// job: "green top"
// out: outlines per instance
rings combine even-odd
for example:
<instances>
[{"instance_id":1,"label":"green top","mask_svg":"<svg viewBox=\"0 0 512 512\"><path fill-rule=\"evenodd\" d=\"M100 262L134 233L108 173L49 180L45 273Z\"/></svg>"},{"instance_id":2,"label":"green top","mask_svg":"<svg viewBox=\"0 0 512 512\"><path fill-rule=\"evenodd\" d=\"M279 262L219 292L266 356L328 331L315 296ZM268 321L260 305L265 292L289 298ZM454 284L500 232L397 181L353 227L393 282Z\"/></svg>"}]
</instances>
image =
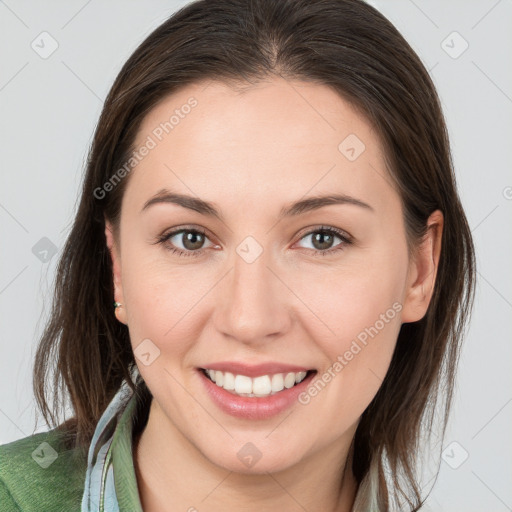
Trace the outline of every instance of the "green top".
<instances>
[{"instance_id":1,"label":"green top","mask_svg":"<svg viewBox=\"0 0 512 512\"><path fill-rule=\"evenodd\" d=\"M4 512L25 511L55 511L60 510L79 511L84 485L84 478L87 462L86 458L75 450L66 450L61 436L54 430L48 432L40 433L0 446L0 510Z\"/></svg>"},{"instance_id":2,"label":"green top","mask_svg":"<svg viewBox=\"0 0 512 512\"><path fill-rule=\"evenodd\" d=\"M64 512L102 510L99 504L104 502L106 511L142 512L133 462L132 447L133 421L137 412L137 404L136 395L131 395L128 400L122 400L121 391L126 392L126 386L123 386L110 404L116 399L115 408L104 412L95 433L100 433L100 425L104 431L96 443L91 442L89 449L89 457L94 451L97 458L96 477L83 450L67 448L66 438L63 432L57 428L20 439L0 446L0 512ZM114 486L109 491L108 472L112 468ZM90 500L91 505L81 507L86 495ZM88 487L88 474L90 479Z\"/></svg>"}]
</instances>

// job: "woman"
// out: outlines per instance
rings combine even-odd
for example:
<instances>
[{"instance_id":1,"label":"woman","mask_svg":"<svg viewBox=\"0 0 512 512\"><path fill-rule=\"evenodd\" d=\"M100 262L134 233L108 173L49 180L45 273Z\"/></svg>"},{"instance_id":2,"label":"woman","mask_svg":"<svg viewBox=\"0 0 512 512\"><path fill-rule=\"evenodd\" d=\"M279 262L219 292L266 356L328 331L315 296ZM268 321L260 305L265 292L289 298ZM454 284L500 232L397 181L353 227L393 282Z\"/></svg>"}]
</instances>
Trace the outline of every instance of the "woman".
<instances>
[{"instance_id":1,"label":"woman","mask_svg":"<svg viewBox=\"0 0 512 512\"><path fill-rule=\"evenodd\" d=\"M34 380L37 401L52 430L1 446L0 499L9 510L272 510L319 510L352 511L419 510L426 497L414 472L423 426L431 427L440 388L445 396L443 433L450 407L460 345L473 300L475 265L471 234L456 189L446 129L437 94L423 64L394 27L373 8L358 0L201 0L184 7L149 35L125 64L106 99L91 148L78 212L58 269L53 312L36 354ZM75 416L59 426L60 384L71 400ZM51 363L55 364L53 409L46 389Z\"/></svg>"}]
</instances>

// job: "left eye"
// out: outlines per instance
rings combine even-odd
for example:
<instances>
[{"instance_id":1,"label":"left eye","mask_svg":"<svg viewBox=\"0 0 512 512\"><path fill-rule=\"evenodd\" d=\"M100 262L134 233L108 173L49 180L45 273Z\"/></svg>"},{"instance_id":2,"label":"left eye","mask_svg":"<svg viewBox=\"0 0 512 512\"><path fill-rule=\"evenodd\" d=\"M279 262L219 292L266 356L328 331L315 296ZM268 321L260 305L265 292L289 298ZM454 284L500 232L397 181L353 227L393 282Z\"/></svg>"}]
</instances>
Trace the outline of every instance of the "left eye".
<instances>
[{"instance_id":1,"label":"left eye","mask_svg":"<svg viewBox=\"0 0 512 512\"><path fill-rule=\"evenodd\" d=\"M349 238L342 233L330 228L320 228L306 234L306 235L301 238L301 241L311 237L311 247L306 247L324 253L333 250L337 250L337 247L341 245L349 244L350 242ZM333 243L336 238L341 241L333 247Z\"/></svg>"}]
</instances>

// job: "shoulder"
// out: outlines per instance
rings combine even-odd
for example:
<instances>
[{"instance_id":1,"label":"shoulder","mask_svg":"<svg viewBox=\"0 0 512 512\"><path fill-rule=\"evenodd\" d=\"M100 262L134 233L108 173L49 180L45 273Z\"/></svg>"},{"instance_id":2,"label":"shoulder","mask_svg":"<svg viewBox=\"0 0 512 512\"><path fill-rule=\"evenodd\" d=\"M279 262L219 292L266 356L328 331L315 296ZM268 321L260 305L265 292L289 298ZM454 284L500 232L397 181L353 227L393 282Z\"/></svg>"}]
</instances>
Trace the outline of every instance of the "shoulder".
<instances>
[{"instance_id":1,"label":"shoulder","mask_svg":"<svg viewBox=\"0 0 512 512\"><path fill-rule=\"evenodd\" d=\"M87 454L82 450L73 447L71 440L59 428L36 434L0 446L0 498L1 510L5 512L55 510L80 510L87 464Z\"/></svg>"}]
</instances>

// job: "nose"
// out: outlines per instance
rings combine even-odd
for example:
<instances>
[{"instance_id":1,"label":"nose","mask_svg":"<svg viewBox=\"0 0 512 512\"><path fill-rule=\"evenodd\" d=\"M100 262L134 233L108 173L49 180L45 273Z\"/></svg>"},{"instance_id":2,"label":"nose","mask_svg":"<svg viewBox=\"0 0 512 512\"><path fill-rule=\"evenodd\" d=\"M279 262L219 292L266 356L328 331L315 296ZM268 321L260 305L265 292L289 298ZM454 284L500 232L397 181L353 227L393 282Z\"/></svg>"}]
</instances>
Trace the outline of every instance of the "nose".
<instances>
[{"instance_id":1,"label":"nose","mask_svg":"<svg viewBox=\"0 0 512 512\"><path fill-rule=\"evenodd\" d=\"M246 260L236 252L233 259L231 271L222 281L221 285L217 291L214 321L217 330L225 336L246 344L259 344L271 341L287 332L291 323L291 314L290 293L277 276L275 270L271 268L272 264L270 254L264 251L254 261Z\"/></svg>"}]
</instances>

